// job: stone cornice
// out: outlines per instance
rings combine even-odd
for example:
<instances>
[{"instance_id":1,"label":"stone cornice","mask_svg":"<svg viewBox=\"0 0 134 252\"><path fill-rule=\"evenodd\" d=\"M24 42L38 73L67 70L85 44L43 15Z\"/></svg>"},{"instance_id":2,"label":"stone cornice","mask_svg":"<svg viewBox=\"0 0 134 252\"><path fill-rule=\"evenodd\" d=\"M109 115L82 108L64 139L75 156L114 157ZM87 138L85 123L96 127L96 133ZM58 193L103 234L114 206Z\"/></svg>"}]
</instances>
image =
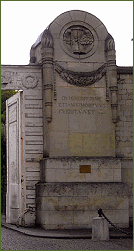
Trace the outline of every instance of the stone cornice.
<instances>
[{"instance_id":1,"label":"stone cornice","mask_svg":"<svg viewBox=\"0 0 134 252\"><path fill-rule=\"evenodd\" d=\"M133 67L117 66L117 74L133 74Z\"/></svg>"}]
</instances>

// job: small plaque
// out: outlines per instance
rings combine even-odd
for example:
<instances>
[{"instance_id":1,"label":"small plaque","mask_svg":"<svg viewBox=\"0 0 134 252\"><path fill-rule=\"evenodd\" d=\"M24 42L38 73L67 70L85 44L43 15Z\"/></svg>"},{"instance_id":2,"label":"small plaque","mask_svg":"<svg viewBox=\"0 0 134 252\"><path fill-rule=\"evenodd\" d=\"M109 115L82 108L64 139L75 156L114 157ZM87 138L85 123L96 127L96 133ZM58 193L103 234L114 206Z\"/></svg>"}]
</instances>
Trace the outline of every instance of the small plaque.
<instances>
[{"instance_id":1,"label":"small plaque","mask_svg":"<svg viewBox=\"0 0 134 252\"><path fill-rule=\"evenodd\" d=\"M91 165L80 165L79 167L80 169L80 173L91 173Z\"/></svg>"}]
</instances>

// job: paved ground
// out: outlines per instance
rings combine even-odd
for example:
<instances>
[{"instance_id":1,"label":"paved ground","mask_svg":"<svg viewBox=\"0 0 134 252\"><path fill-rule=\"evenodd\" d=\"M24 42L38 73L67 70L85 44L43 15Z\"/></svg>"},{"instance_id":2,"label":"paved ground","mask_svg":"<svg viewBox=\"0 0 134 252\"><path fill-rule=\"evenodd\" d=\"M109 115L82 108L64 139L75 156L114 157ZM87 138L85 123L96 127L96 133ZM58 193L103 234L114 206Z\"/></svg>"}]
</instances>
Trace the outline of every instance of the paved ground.
<instances>
[{"instance_id":1,"label":"paved ground","mask_svg":"<svg viewBox=\"0 0 134 252\"><path fill-rule=\"evenodd\" d=\"M131 234L133 230L131 228L127 229L127 235L122 233L115 230L114 229L110 230L110 237L109 241L92 241L92 229L76 230L45 230L38 228L32 228L18 227L15 225L7 224L5 221L5 215L2 214L1 219L1 250L25 250L23 251L31 250L35 251L44 250L50 250L54 251L55 250L66 251L70 250L71 251L75 250L80 251L80 250L87 251L102 250L102 251L106 250L110 250L115 251L121 250L133 251L133 242Z\"/></svg>"},{"instance_id":2,"label":"paved ground","mask_svg":"<svg viewBox=\"0 0 134 252\"><path fill-rule=\"evenodd\" d=\"M17 227L16 225L8 224L6 223L5 216L3 213L1 216L1 225L6 228L31 236L33 236L43 238L86 238L91 239L92 237L92 229L86 229L64 230L46 230L35 227L33 228L20 227L22 226ZM119 238L131 238L133 237L132 232L133 234L133 230L132 227L130 228L124 230L122 230L127 232L127 234L125 234L114 229L113 228L109 230L109 235L110 239Z\"/></svg>"},{"instance_id":3,"label":"paved ground","mask_svg":"<svg viewBox=\"0 0 134 252\"><path fill-rule=\"evenodd\" d=\"M132 251L133 249L133 240L129 238L121 238L111 239L108 241L93 241L90 239L74 239L76 238L69 239L61 238L63 239L58 238L54 239L55 238L44 238L31 236L18 232L14 230L10 230L2 226L1 231L1 250L31 250L35 251L44 250L61 250L61 251L65 250L65 251L69 250L71 251L76 250L80 251L81 250L87 251L100 250L114 250L112 251L123 250Z\"/></svg>"}]
</instances>

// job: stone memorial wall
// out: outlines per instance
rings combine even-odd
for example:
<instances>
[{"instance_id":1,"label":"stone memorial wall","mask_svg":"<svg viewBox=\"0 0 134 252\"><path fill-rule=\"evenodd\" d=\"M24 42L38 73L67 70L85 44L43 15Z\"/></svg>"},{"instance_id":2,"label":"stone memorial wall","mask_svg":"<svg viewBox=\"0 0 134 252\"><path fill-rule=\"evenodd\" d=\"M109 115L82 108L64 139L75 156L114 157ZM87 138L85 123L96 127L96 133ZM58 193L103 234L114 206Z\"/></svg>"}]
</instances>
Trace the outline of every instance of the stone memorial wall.
<instances>
[{"instance_id":1,"label":"stone memorial wall","mask_svg":"<svg viewBox=\"0 0 134 252\"><path fill-rule=\"evenodd\" d=\"M19 220L20 225L27 226L38 225L45 229L84 228L91 228L93 218L96 217L98 208L102 208L105 213L114 224L121 227L128 227L132 219L132 117L133 113L132 108L132 67L117 67L116 62L116 56L114 39L108 32L103 23L96 17L84 11L69 11L58 16L38 38L31 48L30 55L30 62L28 66L1 66L1 81L3 90L14 89L21 90L18 94L7 101L7 109L9 117L7 117L7 130L8 140L7 144L8 158L7 164L8 174L7 199L7 223L15 223ZM17 110L19 121L14 121L19 129L17 137L10 135L11 121L15 114L14 105L19 101ZM11 177L15 169L19 179L13 182ZM12 155L12 144L15 140L14 150L16 154ZM19 143L19 153L15 148ZM19 160L18 166L15 160ZM15 162L15 167L11 166Z\"/></svg>"}]
</instances>

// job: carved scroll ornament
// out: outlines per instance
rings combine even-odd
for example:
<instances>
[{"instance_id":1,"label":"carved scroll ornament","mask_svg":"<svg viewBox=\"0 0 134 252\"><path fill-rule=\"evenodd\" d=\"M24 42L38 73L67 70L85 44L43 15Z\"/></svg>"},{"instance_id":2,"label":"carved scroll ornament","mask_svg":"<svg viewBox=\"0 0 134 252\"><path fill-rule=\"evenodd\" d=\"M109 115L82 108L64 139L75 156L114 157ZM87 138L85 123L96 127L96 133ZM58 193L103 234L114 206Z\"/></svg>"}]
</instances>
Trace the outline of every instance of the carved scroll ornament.
<instances>
[{"instance_id":1,"label":"carved scroll ornament","mask_svg":"<svg viewBox=\"0 0 134 252\"><path fill-rule=\"evenodd\" d=\"M58 64L56 63L55 67L55 71L58 73L61 78L70 84L75 85L80 87L83 86L88 86L93 84L101 79L106 73L106 64L103 64L101 67L94 71L90 72L75 72L68 70L65 69Z\"/></svg>"}]
</instances>

